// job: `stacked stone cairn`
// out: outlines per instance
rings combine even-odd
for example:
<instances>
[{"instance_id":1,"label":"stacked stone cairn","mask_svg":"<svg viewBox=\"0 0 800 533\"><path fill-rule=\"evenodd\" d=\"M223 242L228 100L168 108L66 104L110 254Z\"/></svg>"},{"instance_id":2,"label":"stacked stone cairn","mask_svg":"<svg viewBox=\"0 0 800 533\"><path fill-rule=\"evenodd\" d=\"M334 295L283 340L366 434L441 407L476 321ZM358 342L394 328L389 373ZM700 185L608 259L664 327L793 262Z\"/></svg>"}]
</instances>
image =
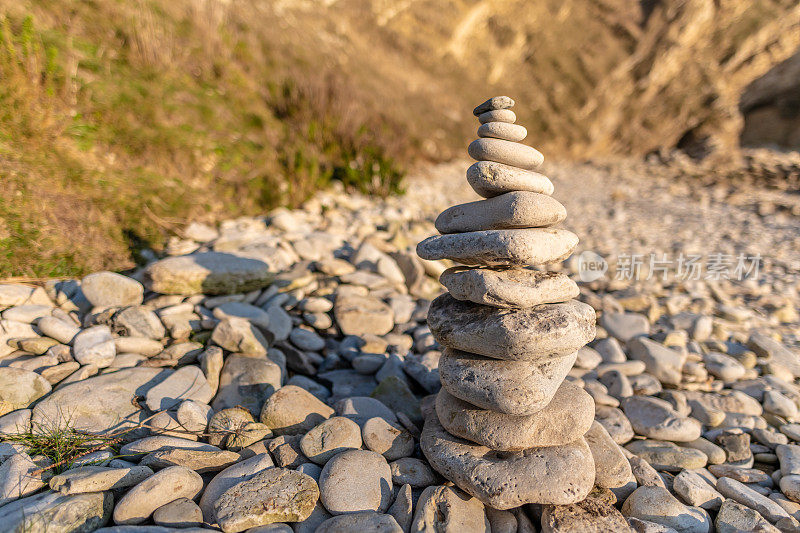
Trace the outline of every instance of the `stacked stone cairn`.
<instances>
[{"instance_id":1,"label":"stacked stone cairn","mask_svg":"<svg viewBox=\"0 0 800 533\"><path fill-rule=\"evenodd\" d=\"M595 337L595 312L590 306L573 299L580 293L576 283L561 272L534 270L530 266L561 262L571 255L579 240L575 234L553 226L566 219L566 209L551 196L554 187L548 178L534 171L543 163L543 156L535 149L520 143L527 135L525 127L515 124L514 101L505 96L490 98L473 111L481 123L477 139L468 146L469 155L478 161L467 170L467 179L473 190L486 199L447 208L434 223L440 234L418 244L417 255L428 260L448 259L464 265L446 269L439 281L450 291L432 301L427 319L434 337L444 348L439 367L442 388L435 400L435 413L427 416L421 441L422 450L435 469L465 491L496 509L509 509L528 503L563 505L583 500L595 484L594 459L584 436L591 427L595 414L593 398L579 386L564 380L577 358L577 351Z\"/></svg>"}]
</instances>

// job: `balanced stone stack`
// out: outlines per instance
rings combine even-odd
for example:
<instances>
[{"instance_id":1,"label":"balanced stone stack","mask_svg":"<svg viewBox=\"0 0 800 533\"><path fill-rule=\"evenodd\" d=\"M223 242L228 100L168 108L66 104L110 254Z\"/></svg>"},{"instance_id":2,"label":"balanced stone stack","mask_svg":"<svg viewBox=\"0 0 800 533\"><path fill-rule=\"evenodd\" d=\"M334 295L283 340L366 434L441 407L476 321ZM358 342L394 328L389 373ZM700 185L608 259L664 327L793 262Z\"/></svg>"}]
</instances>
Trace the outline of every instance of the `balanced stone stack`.
<instances>
[{"instance_id":1,"label":"balanced stone stack","mask_svg":"<svg viewBox=\"0 0 800 533\"><path fill-rule=\"evenodd\" d=\"M527 503L563 505L583 500L595 484L595 464L585 437L594 419L594 401L581 387L564 380L577 357L577 350L595 337L595 313L591 307L576 300L580 289L566 274L529 268L565 260L574 251L579 239L569 231L552 227L565 219L567 210L551 196L554 187L548 178L536 172L544 157L536 150L519 142L527 136L525 127L515 124L514 101L507 97L493 97L473 110L481 123L476 140L467 148L470 156L478 161L467 170L467 179L472 188L485 199L451 207L440 214L434 225L441 235L428 238L416 247L420 257L431 260L449 259L466 266L451 267L442 274L439 281L450 291L432 301L428 316L429 329L444 349L439 366L442 388L435 401L435 413L427 416L420 447L434 468L465 491L497 509L508 509Z\"/></svg>"}]
</instances>

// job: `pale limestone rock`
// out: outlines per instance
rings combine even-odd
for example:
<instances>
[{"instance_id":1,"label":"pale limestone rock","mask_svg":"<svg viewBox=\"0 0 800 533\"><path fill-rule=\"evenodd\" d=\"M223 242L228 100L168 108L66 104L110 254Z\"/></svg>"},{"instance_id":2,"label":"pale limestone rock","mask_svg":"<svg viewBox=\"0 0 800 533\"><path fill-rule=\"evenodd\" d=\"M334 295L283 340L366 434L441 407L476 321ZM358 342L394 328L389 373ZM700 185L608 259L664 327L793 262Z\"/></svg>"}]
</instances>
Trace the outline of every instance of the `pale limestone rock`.
<instances>
[{"instance_id":1,"label":"pale limestone rock","mask_svg":"<svg viewBox=\"0 0 800 533\"><path fill-rule=\"evenodd\" d=\"M554 188L552 182L545 176L536 172L529 171L503 164L489 161L480 161L467 168L467 181L476 193L485 198L489 198L514 191L527 191L549 195L553 194Z\"/></svg>"},{"instance_id":2,"label":"pale limestone rock","mask_svg":"<svg viewBox=\"0 0 800 533\"><path fill-rule=\"evenodd\" d=\"M557 304L545 304L528 309L499 309L457 300L444 293L432 302L428 316L428 323L435 338L442 345L467 352L505 360L540 360L572 354L595 337L595 312L589 305L574 300Z\"/></svg>"},{"instance_id":3,"label":"pale limestone rock","mask_svg":"<svg viewBox=\"0 0 800 533\"><path fill-rule=\"evenodd\" d=\"M515 102L512 98L505 96L496 96L488 99L474 108L473 111L473 115L478 116L490 111L508 109L514 106Z\"/></svg>"},{"instance_id":4,"label":"pale limestone rock","mask_svg":"<svg viewBox=\"0 0 800 533\"><path fill-rule=\"evenodd\" d=\"M497 452L451 435L443 428L436 416L429 416L426 420L420 443L423 452L433 468L460 488L473 495L487 505L501 510L514 508L526 503L565 505L583 500L594 485L595 469L591 451L583 438L569 445L543 448L533 448L517 453Z\"/></svg>"},{"instance_id":5,"label":"pale limestone rock","mask_svg":"<svg viewBox=\"0 0 800 533\"><path fill-rule=\"evenodd\" d=\"M563 273L540 271L516 268L483 268L453 267L448 269L440 276L439 280L454 298L490 306L508 308L528 308L545 303L559 303L567 301L579 296L578 285Z\"/></svg>"},{"instance_id":6,"label":"pale limestone rock","mask_svg":"<svg viewBox=\"0 0 800 533\"><path fill-rule=\"evenodd\" d=\"M546 407L571 368L576 358L576 353L543 361L503 361L447 348L442 353L439 362L439 373L443 387L452 395L481 408L514 415L523 415L535 413Z\"/></svg>"},{"instance_id":7,"label":"pale limestone rock","mask_svg":"<svg viewBox=\"0 0 800 533\"><path fill-rule=\"evenodd\" d=\"M543 155L537 150L529 146L505 140L490 138L479 138L470 143L468 147L468 154L474 159L478 161L491 161L516 167L528 170L535 170L543 163L544 159Z\"/></svg>"},{"instance_id":8,"label":"pale limestone rock","mask_svg":"<svg viewBox=\"0 0 800 533\"><path fill-rule=\"evenodd\" d=\"M516 122L516 114L510 109L497 109L484 112L478 115L478 119L481 124L484 124L490 122L503 122L512 124Z\"/></svg>"},{"instance_id":9,"label":"pale limestone rock","mask_svg":"<svg viewBox=\"0 0 800 533\"><path fill-rule=\"evenodd\" d=\"M477 132L478 137L493 138L514 142L521 142L527 135L527 130L523 126L506 122L499 121L495 122L490 122L482 123Z\"/></svg>"},{"instance_id":10,"label":"pale limestone rock","mask_svg":"<svg viewBox=\"0 0 800 533\"><path fill-rule=\"evenodd\" d=\"M448 259L468 265L516 265L523 266L560 262L571 255L578 243L578 237L572 232L557 228L527 228L523 229L509 229L487 230L448 234L429 237L417 245L417 252L420 257L427 260L435 260Z\"/></svg>"},{"instance_id":11,"label":"pale limestone rock","mask_svg":"<svg viewBox=\"0 0 800 533\"><path fill-rule=\"evenodd\" d=\"M225 533L233 533L243 531L250 528L277 522L301 522L310 516L320 495L319 487L312 478L302 473L282 468L268 468L226 490L214 503L214 513L217 522Z\"/></svg>"}]
</instances>

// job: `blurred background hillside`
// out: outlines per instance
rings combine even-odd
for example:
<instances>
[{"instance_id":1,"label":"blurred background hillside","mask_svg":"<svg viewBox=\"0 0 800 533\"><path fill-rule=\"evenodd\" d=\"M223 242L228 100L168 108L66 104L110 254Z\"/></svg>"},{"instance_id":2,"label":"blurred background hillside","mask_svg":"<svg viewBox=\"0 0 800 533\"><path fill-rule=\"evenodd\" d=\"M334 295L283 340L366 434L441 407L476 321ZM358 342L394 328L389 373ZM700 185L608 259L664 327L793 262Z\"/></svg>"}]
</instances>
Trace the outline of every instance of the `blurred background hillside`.
<instances>
[{"instance_id":1,"label":"blurred background hillside","mask_svg":"<svg viewBox=\"0 0 800 533\"><path fill-rule=\"evenodd\" d=\"M0 0L0 275L57 276L131 267L139 248L160 245L166 233L187 221L259 213L279 205L293 205L335 180L373 194L399 193L403 174L418 165L465 156L465 144L475 135L471 107L491 95L507 94L517 99L519 121L529 129L528 141L551 159L578 160L681 152L711 170L737 166L741 149L760 145L786 151L800 148L800 4L795 0L438 0Z\"/></svg>"}]
</instances>

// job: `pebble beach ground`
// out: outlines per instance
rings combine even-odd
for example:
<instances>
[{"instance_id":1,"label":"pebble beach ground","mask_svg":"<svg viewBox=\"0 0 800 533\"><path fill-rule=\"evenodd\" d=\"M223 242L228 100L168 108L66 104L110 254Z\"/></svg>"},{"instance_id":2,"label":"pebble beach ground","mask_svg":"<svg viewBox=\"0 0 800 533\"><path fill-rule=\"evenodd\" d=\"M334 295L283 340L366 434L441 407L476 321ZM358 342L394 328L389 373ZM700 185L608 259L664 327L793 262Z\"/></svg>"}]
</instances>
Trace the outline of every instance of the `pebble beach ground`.
<instances>
[{"instance_id":1,"label":"pebble beach ground","mask_svg":"<svg viewBox=\"0 0 800 533\"><path fill-rule=\"evenodd\" d=\"M493 509L460 491L433 470L420 449L419 438L439 386L439 349L425 322L429 302L441 291L437 277L449 264L420 261L414 251L418 242L435 233L433 221L445 207L479 198L464 181L465 161L430 167L408 179L404 196L383 200L335 191L321 192L297 211L281 209L262 217L224 221L216 226L192 224L167 244L167 256L128 276L104 273L37 286L2 284L0 292L0 531L388 531L508 532L555 531L800 531L800 315L800 196L789 191L720 180L703 187L673 168L620 160L612 163L547 163L545 169L569 215L563 225L581 238L577 253L562 267L581 285L580 299L598 311L597 339L581 350L568 379L594 397L596 422L587 436L595 463L597 486L581 504ZM579 258L588 258L608 270L598 277Z\"/></svg>"}]
</instances>

